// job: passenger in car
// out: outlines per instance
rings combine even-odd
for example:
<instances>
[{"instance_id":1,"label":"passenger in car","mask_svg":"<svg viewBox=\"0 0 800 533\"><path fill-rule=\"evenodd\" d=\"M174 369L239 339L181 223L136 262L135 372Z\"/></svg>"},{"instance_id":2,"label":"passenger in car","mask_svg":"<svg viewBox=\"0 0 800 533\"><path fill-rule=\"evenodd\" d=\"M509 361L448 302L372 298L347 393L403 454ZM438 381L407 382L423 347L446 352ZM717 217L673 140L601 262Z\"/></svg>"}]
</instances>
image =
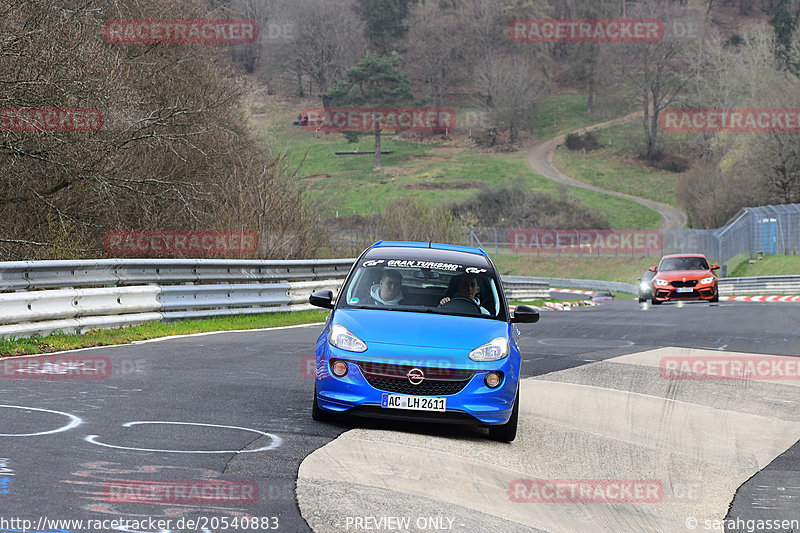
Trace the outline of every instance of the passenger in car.
<instances>
[{"instance_id":1,"label":"passenger in car","mask_svg":"<svg viewBox=\"0 0 800 533\"><path fill-rule=\"evenodd\" d=\"M377 305L397 305L403 302L404 296L402 290L402 275L397 270L384 270L379 283L374 285L370 289L370 295Z\"/></svg>"}]
</instances>

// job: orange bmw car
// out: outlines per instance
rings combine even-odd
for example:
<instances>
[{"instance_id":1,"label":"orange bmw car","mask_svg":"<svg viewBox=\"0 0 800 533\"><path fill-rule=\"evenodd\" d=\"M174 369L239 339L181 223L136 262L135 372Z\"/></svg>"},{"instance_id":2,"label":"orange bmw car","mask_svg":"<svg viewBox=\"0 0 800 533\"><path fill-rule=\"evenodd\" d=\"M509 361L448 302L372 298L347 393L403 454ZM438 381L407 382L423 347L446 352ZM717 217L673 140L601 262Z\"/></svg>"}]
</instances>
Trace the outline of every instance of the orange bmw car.
<instances>
[{"instance_id":1,"label":"orange bmw car","mask_svg":"<svg viewBox=\"0 0 800 533\"><path fill-rule=\"evenodd\" d=\"M676 254L664 256L657 267L651 267L650 270L655 272L652 282L652 303L658 305L665 301L696 299L714 302L719 302L717 275L713 272L720 267L715 264L710 265L703 254Z\"/></svg>"}]
</instances>

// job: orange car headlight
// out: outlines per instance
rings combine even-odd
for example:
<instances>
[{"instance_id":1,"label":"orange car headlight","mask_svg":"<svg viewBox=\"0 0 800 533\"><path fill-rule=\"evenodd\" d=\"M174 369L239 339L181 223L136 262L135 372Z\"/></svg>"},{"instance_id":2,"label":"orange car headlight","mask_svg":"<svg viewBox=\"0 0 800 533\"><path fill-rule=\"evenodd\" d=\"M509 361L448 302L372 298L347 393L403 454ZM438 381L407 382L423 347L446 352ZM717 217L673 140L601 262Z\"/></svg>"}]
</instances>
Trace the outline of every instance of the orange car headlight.
<instances>
[{"instance_id":1,"label":"orange car headlight","mask_svg":"<svg viewBox=\"0 0 800 533\"><path fill-rule=\"evenodd\" d=\"M709 284L713 282L715 278L713 276L709 276L709 277L704 278L699 281L700 284Z\"/></svg>"}]
</instances>

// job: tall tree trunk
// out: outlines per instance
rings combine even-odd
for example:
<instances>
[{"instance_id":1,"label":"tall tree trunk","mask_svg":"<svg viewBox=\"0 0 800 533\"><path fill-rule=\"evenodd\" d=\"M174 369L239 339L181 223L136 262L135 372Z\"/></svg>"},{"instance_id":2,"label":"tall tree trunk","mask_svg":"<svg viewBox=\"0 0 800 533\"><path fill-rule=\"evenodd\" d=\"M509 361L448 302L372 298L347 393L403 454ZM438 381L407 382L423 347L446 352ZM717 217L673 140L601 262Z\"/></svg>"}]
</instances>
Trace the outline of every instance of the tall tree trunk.
<instances>
[{"instance_id":1,"label":"tall tree trunk","mask_svg":"<svg viewBox=\"0 0 800 533\"><path fill-rule=\"evenodd\" d=\"M375 163L374 168L378 170L381 166L381 132L380 128L376 125L375 132Z\"/></svg>"},{"instance_id":2,"label":"tall tree trunk","mask_svg":"<svg viewBox=\"0 0 800 533\"><path fill-rule=\"evenodd\" d=\"M597 48L594 44L590 44L590 58L588 78L588 83L587 114L592 114L594 111L596 84L596 74Z\"/></svg>"}]
</instances>

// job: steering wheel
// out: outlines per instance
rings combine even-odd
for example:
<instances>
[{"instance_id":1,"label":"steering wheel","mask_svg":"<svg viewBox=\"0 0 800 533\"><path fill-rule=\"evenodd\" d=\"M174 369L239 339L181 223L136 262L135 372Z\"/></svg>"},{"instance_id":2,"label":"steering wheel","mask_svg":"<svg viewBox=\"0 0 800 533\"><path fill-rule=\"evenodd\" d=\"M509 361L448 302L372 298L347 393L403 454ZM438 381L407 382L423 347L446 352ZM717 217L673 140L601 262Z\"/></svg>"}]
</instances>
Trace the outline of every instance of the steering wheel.
<instances>
[{"instance_id":1,"label":"steering wheel","mask_svg":"<svg viewBox=\"0 0 800 533\"><path fill-rule=\"evenodd\" d=\"M481 314L480 307L474 300L459 296L454 296L447 302L440 307L445 308L451 311L460 313L477 314Z\"/></svg>"}]
</instances>

